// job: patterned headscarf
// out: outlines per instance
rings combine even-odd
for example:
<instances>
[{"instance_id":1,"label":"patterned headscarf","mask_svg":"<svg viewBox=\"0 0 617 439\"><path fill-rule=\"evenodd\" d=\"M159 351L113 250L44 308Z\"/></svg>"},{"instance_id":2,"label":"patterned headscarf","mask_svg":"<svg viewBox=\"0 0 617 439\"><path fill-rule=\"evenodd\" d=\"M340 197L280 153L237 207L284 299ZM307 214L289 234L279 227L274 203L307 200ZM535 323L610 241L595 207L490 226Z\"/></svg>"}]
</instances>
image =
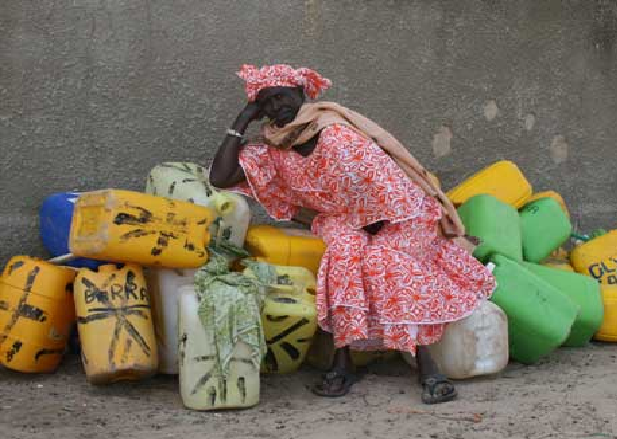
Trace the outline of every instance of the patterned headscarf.
<instances>
[{"instance_id":1,"label":"patterned headscarf","mask_svg":"<svg viewBox=\"0 0 617 439\"><path fill-rule=\"evenodd\" d=\"M264 66L259 69L256 66L244 64L237 75L245 81L245 88L249 101L254 101L261 90L268 87L281 86L293 87L300 86L304 88L306 95L312 99L317 98L321 92L327 90L331 85L331 81L323 77L315 71L307 68L294 69L289 65L281 64Z\"/></svg>"}]
</instances>

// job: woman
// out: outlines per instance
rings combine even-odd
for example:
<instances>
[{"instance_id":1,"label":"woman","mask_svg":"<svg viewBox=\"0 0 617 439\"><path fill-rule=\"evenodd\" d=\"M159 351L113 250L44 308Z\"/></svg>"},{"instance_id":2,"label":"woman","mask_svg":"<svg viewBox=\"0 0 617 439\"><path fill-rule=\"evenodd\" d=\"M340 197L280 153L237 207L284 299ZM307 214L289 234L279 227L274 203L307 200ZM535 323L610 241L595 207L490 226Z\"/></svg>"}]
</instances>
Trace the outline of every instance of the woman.
<instances>
[{"instance_id":1,"label":"woman","mask_svg":"<svg viewBox=\"0 0 617 439\"><path fill-rule=\"evenodd\" d=\"M332 368L312 390L322 396L346 395L355 379L350 349L371 350L393 349L410 352L417 357L423 402L430 404L448 401L456 397L456 389L438 370L426 347L441 338L445 324L462 318L473 312L479 302L489 297L495 286L491 273L470 255L463 227L452 205L421 166L397 140L370 120L348 109L329 102L305 103L305 95L314 99L332 83L310 69L295 69L287 65L257 67L245 65L238 74L244 80L249 102L236 119L216 154L210 173L213 186L239 191L258 200L274 219L307 222L306 212L316 212L311 225L312 231L323 239L327 247L318 274L317 308L320 328L332 334L336 350ZM262 126L260 142L247 144L243 141L246 127L265 116L271 120Z\"/></svg>"}]
</instances>

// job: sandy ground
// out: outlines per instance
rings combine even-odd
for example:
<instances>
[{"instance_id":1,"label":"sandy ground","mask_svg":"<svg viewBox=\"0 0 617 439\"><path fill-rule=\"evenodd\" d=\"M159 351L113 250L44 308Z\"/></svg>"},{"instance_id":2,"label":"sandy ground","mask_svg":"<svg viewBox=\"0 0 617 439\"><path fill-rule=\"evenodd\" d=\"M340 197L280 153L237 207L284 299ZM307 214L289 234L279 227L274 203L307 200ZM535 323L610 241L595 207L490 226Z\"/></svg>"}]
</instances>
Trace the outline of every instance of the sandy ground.
<instances>
[{"instance_id":1,"label":"sandy ground","mask_svg":"<svg viewBox=\"0 0 617 439\"><path fill-rule=\"evenodd\" d=\"M514 363L496 377L475 379L459 383L460 398L454 402L431 407L421 405L415 374L402 361L373 365L348 396L341 399L324 399L313 396L306 388L316 379L316 371L309 369L287 376L266 376L262 381L261 405L253 409L233 412L191 412L182 407L175 377L160 377L139 383L95 387L87 383L77 356L68 356L57 374L45 376L28 376L0 369L0 439L105 438L206 438L210 439L225 438L335 439L342 438L466 438L617 438L617 345L595 345L584 349L562 349L537 365L525 366Z\"/></svg>"}]
</instances>

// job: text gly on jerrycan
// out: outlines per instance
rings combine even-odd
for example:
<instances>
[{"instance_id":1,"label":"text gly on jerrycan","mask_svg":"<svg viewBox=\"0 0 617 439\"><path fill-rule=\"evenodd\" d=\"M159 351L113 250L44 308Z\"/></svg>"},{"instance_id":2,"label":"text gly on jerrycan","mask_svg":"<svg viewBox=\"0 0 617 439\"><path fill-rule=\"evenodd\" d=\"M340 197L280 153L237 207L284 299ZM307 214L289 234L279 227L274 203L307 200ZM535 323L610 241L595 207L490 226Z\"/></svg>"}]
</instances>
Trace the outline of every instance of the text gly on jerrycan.
<instances>
[{"instance_id":1,"label":"text gly on jerrycan","mask_svg":"<svg viewBox=\"0 0 617 439\"><path fill-rule=\"evenodd\" d=\"M181 286L193 286L196 269L182 269L150 268L147 274L148 288L150 293L155 333L159 355L159 373L177 375L179 371L178 366L178 305Z\"/></svg>"},{"instance_id":2,"label":"text gly on jerrycan","mask_svg":"<svg viewBox=\"0 0 617 439\"><path fill-rule=\"evenodd\" d=\"M160 266L172 268L196 268L208 261L207 247L210 237L207 231L214 215L210 209L190 203L129 191L113 190L82 193L76 203L70 237L70 250L76 256L119 262L131 262L149 266Z\"/></svg>"},{"instance_id":3,"label":"text gly on jerrycan","mask_svg":"<svg viewBox=\"0 0 617 439\"><path fill-rule=\"evenodd\" d=\"M198 312L199 303L196 295L194 286L184 286L180 288L179 311L179 372L180 392L184 405L190 409L197 410L214 410L239 408L255 406L259 403L260 389L259 369L253 362L251 356L251 348L241 340L237 341L234 347L229 368L229 373L226 379L220 376L215 372L217 364L216 345L213 331L206 330L199 319Z\"/></svg>"},{"instance_id":4,"label":"text gly on jerrycan","mask_svg":"<svg viewBox=\"0 0 617 439\"><path fill-rule=\"evenodd\" d=\"M577 272L590 276L604 284L617 285L617 230L613 230L606 234L595 238L588 242L574 248L570 255L570 260L572 265Z\"/></svg>"},{"instance_id":5,"label":"text gly on jerrycan","mask_svg":"<svg viewBox=\"0 0 617 439\"><path fill-rule=\"evenodd\" d=\"M508 331L507 316L498 306L488 301L483 301L469 317L449 324L446 328L442 338L438 343L428 346L433 358L444 374L453 379L463 379L475 376L498 373L507 366L509 357Z\"/></svg>"},{"instance_id":6,"label":"text gly on jerrycan","mask_svg":"<svg viewBox=\"0 0 617 439\"><path fill-rule=\"evenodd\" d=\"M104 265L96 272L86 269L80 270L75 281L75 304L79 333L82 349L82 361L88 380L93 383L103 383L144 378L155 373L158 366L158 358L149 297L142 269L138 266L128 264L122 268L111 265Z\"/></svg>"},{"instance_id":7,"label":"text gly on jerrycan","mask_svg":"<svg viewBox=\"0 0 617 439\"><path fill-rule=\"evenodd\" d=\"M69 268L56 266L44 261L24 256L11 258L0 278L0 364L17 371L31 373L44 373L53 372L61 362L69 336L71 327L75 320L72 289L76 271Z\"/></svg>"},{"instance_id":8,"label":"text gly on jerrycan","mask_svg":"<svg viewBox=\"0 0 617 439\"><path fill-rule=\"evenodd\" d=\"M206 169L203 166L187 162L166 162L154 167L149 174L146 187L146 192L151 194L189 202L210 208L216 213L210 228L210 235L219 235L223 238L242 248L251 217L251 212L248 204L244 197L232 192L219 190L210 185Z\"/></svg>"}]
</instances>

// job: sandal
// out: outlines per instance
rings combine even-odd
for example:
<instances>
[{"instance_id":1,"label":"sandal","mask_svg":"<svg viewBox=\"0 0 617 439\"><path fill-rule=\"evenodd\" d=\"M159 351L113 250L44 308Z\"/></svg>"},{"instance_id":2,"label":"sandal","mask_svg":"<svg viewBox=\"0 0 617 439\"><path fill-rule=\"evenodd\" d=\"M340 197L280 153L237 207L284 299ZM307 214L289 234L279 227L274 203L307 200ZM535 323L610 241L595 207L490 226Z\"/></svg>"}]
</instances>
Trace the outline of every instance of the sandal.
<instances>
[{"instance_id":1,"label":"sandal","mask_svg":"<svg viewBox=\"0 0 617 439\"><path fill-rule=\"evenodd\" d=\"M432 374L421 379L420 383L423 387L422 398L422 402L428 405L446 402L453 400L457 397L457 391L444 374ZM441 391L437 392L440 387Z\"/></svg>"},{"instance_id":2,"label":"sandal","mask_svg":"<svg viewBox=\"0 0 617 439\"><path fill-rule=\"evenodd\" d=\"M317 384L312 388L312 392L316 395L324 397L341 397L348 394L352 385L358 381L357 376L353 373L348 372L340 369L335 369L322 375L322 384Z\"/></svg>"}]
</instances>

